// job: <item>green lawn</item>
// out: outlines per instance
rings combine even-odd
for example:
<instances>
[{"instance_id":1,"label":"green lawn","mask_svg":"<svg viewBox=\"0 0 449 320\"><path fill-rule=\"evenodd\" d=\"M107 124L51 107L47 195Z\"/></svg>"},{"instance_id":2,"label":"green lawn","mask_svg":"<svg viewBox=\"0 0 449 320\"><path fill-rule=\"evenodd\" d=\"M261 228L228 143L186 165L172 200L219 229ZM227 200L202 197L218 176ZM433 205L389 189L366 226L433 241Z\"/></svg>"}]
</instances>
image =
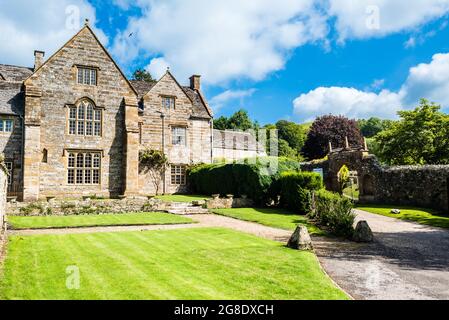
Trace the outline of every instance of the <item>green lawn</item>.
<instances>
[{"instance_id":1,"label":"green lawn","mask_svg":"<svg viewBox=\"0 0 449 320\"><path fill-rule=\"evenodd\" d=\"M347 299L346 295L333 284L320 268L316 258L312 252L304 252L288 249L279 243L226 229L212 228L162 231L31 236L22 237L14 236L9 238L8 253L4 266L3 275L0 279L0 299L148 299L215 299L220 300L233 299ZM68 289L66 283L76 287L76 270L79 270L79 289Z\"/></svg>"},{"instance_id":2,"label":"green lawn","mask_svg":"<svg viewBox=\"0 0 449 320\"><path fill-rule=\"evenodd\" d=\"M319 235L324 235L325 233L317 227L309 222L308 218L302 215L293 214L289 211L281 209L261 208L240 208L236 209L216 209L212 210L214 213L246 221L254 222L268 226L288 230L295 230L298 224L304 224L308 229L310 234Z\"/></svg>"},{"instance_id":3,"label":"green lawn","mask_svg":"<svg viewBox=\"0 0 449 320\"><path fill-rule=\"evenodd\" d=\"M56 228L79 227L111 226L120 225L155 225L174 224L193 223L194 221L185 217L162 213L154 212L156 213L140 213L118 214L96 215L51 216L8 216L8 221L12 226L13 229L35 229Z\"/></svg>"},{"instance_id":4,"label":"green lawn","mask_svg":"<svg viewBox=\"0 0 449 320\"><path fill-rule=\"evenodd\" d=\"M210 196L196 195L184 195L178 194L180 195L174 194L176 195L165 195L157 196L154 198L163 200L167 202L186 202L199 201L207 199L211 199L211 197Z\"/></svg>"},{"instance_id":5,"label":"green lawn","mask_svg":"<svg viewBox=\"0 0 449 320\"><path fill-rule=\"evenodd\" d=\"M358 209L372 213L382 215L399 219L404 220L412 221L426 225L445 228L449 228L449 215L442 215L435 211L430 209L427 209L411 207L380 205L360 205L356 207ZM397 215L391 213L391 209L400 209L401 213Z\"/></svg>"}]
</instances>

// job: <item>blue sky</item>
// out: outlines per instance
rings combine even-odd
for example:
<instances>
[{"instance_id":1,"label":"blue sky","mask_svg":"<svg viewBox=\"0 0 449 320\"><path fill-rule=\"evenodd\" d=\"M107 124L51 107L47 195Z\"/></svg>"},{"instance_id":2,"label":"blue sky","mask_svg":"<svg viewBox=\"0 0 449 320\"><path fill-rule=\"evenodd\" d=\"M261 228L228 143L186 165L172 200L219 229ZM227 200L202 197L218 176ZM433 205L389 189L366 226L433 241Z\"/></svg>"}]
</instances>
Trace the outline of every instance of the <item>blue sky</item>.
<instances>
[{"instance_id":1,"label":"blue sky","mask_svg":"<svg viewBox=\"0 0 449 320\"><path fill-rule=\"evenodd\" d=\"M45 49L48 56L68 39L77 27L67 22L74 17L78 22L88 17L97 33L124 71L130 75L135 68L147 68L157 77L169 66L180 82L186 83L190 74L203 74L203 89L217 116L231 114L241 108L247 109L252 117L263 124L285 119L301 122L308 121L319 115L331 113L356 118L375 116L394 119L397 110L413 108L422 96L443 105L445 112L449 111L449 32L447 20L449 0L369 0L259 0L255 1L173 0L71 0L57 0L30 1L18 0L13 3L1 2L0 17L4 22L0 27L0 41L8 44L0 49L0 63L31 65L33 49ZM45 17L53 17L49 23Z\"/></svg>"}]
</instances>

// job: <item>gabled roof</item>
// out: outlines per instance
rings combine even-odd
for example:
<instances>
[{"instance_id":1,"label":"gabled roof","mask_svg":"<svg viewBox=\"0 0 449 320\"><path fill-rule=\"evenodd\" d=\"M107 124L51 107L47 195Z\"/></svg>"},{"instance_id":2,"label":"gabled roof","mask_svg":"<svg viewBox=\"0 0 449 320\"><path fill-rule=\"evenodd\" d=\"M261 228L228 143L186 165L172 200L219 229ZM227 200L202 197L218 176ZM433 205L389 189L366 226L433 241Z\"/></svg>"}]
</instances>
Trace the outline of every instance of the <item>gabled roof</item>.
<instances>
[{"instance_id":1,"label":"gabled roof","mask_svg":"<svg viewBox=\"0 0 449 320\"><path fill-rule=\"evenodd\" d=\"M0 84L0 114L7 115L23 115L24 105L24 95L21 89L22 85L20 82L10 82L2 81Z\"/></svg>"},{"instance_id":2,"label":"gabled roof","mask_svg":"<svg viewBox=\"0 0 449 320\"><path fill-rule=\"evenodd\" d=\"M139 80L130 80L131 85L132 85L137 92L138 94L138 99L140 99L144 96L155 86L157 82L156 81L152 82L148 82Z\"/></svg>"},{"instance_id":3,"label":"gabled roof","mask_svg":"<svg viewBox=\"0 0 449 320\"><path fill-rule=\"evenodd\" d=\"M85 30L87 29L93 36L96 41L108 57L114 64L115 66L127 83L132 91L137 95L138 94L134 87L132 86L130 82L121 69L100 41L94 32L87 23L85 26L68 41L47 60L24 81L26 82L32 76L36 74L57 55L62 50L74 39Z\"/></svg>"},{"instance_id":4,"label":"gabled roof","mask_svg":"<svg viewBox=\"0 0 449 320\"><path fill-rule=\"evenodd\" d=\"M0 64L0 79L2 79L6 81L15 82L22 82L30 76L33 72L33 68L32 68L17 66L10 65Z\"/></svg>"}]
</instances>

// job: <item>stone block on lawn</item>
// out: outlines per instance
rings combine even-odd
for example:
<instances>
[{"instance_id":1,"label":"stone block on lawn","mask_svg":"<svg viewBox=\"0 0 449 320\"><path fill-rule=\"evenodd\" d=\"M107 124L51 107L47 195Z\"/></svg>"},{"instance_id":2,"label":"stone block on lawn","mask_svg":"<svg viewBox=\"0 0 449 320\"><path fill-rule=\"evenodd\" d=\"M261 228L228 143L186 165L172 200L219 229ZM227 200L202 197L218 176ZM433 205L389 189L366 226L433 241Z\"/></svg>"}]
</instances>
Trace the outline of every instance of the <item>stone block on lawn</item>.
<instances>
[{"instance_id":1,"label":"stone block on lawn","mask_svg":"<svg viewBox=\"0 0 449 320\"><path fill-rule=\"evenodd\" d=\"M399 214L402 212L398 209L392 209L391 212L393 214Z\"/></svg>"},{"instance_id":2,"label":"stone block on lawn","mask_svg":"<svg viewBox=\"0 0 449 320\"><path fill-rule=\"evenodd\" d=\"M295 231L289 240L287 246L290 248L298 250L313 250L313 247L312 242L310 236L306 227L301 225L298 225Z\"/></svg>"},{"instance_id":3,"label":"stone block on lawn","mask_svg":"<svg viewBox=\"0 0 449 320\"><path fill-rule=\"evenodd\" d=\"M354 233L353 240L357 242L371 242L375 239L374 238L372 231L367 222L368 221L359 221L357 225Z\"/></svg>"}]
</instances>

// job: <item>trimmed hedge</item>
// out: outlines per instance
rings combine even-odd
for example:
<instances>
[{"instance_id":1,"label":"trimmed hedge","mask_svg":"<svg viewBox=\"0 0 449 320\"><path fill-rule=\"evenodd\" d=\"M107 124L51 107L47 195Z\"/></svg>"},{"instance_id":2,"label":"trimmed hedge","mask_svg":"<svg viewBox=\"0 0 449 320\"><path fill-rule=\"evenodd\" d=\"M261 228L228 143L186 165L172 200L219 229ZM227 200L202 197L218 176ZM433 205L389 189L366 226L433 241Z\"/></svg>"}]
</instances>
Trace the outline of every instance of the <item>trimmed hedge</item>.
<instances>
[{"instance_id":1,"label":"trimmed hedge","mask_svg":"<svg viewBox=\"0 0 449 320\"><path fill-rule=\"evenodd\" d=\"M247 160L243 163L201 165L191 168L188 173L189 181L190 186L193 192L200 194L219 194L223 196L230 194L237 196L246 195L260 205L265 205L268 198L268 194L271 184L279 178L280 173L286 170L294 170L298 168L300 163L285 159L276 159L267 157L258 159L257 164L249 164L256 161ZM276 168L273 161L278 161ZM271 171L274 167L275 171Z\"/></svg>"},{"instance_id":2,"label":"trimmed hedge","mask_svg":"<svg viewBox=\"0 0 449 320\"><path fill-rule=\"evenodd\" d=\"M279 188L280 202L281 205L292 210L305 214L309 212L311 203L311 190L318 190L323 188L323 184L321 176L319 174L308 172L283 172L278 181L274 183L272 193L274 188Z\"/></svg>"},{"instance_id":3,"label":"trimmed hedge","mask_svg":"<svg viewBox=\"0 0 449 320\"><path fill-rule=\"evenodd\" d=\"M330 232L337 236L345 237L349 239L352 238L354 231L355 214L353 212L353 204L351 200L338 194L327 191L323 189L314 193L313 202L309 216L311 218L316 220L318 224L327 227Z\"/></svg>"}]
</instances>

